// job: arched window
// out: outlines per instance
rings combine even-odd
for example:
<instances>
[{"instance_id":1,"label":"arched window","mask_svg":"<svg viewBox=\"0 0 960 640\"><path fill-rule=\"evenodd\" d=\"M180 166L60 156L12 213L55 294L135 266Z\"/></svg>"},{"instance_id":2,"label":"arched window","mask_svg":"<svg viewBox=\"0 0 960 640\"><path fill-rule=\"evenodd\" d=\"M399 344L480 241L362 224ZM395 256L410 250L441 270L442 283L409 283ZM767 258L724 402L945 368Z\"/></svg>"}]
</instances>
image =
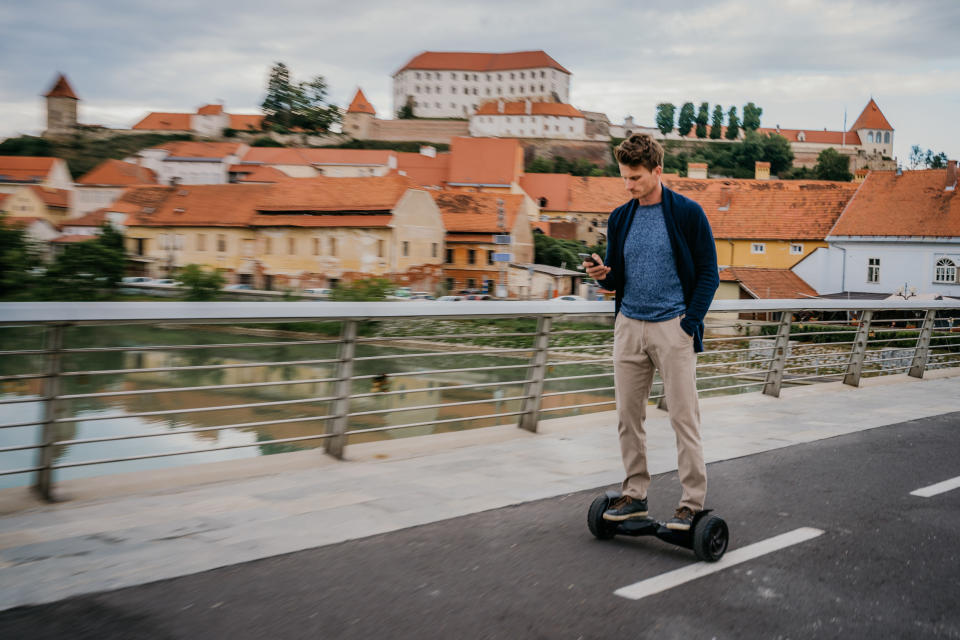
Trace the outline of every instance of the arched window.
<instances>
[{"instance_id":1,"label":"arched window","mask_svg":"<svg viewBox=\"0 0 960 640\"><path fill-rule=\"evenodd\" d=\"M884 135L884 144L889 144L890 142L890 134L889 132L885 132Z\"/></svg>"},{"instance_id":2,"label":"arched window","mask_svg":"<svg viewBox=\"0 0 960 640\"><path fill-rule=\"evenodd\" d=\"M935 267L935 274L934 281L937 283L957 283L957 265L952 259L944 257L937 260Z\"/></svg>"},{"instance_id":3,"label":"arched window","mask_svg":"<svg viewBox=\"0 0 960 640\"><path fill-rule=\"evenodd\" d=\"M874 140L873 132L871 131L869 132L868 133L868 142L872 143Z\"/></svg>"}]
</instances>

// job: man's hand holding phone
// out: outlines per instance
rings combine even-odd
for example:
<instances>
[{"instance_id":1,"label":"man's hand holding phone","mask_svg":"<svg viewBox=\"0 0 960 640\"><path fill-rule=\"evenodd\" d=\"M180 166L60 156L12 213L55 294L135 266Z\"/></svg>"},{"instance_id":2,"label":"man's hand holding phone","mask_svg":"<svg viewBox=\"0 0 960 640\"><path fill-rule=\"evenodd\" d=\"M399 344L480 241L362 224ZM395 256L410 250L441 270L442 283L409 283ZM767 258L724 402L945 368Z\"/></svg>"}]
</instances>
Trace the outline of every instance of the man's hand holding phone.
<instances>
[{"instance_id":1,"label":"man's hand holding phone","mask_svg":"<svg viewBox=\"0 0 960 640\"><path fill-rule=\"evenodd\" d=\"M580 253L579 256L583 261L582 265L588 276L598 281L605 279L611 269L604 265L602 260L597 253L589 254Z\"/></svg>"}]
</instances>

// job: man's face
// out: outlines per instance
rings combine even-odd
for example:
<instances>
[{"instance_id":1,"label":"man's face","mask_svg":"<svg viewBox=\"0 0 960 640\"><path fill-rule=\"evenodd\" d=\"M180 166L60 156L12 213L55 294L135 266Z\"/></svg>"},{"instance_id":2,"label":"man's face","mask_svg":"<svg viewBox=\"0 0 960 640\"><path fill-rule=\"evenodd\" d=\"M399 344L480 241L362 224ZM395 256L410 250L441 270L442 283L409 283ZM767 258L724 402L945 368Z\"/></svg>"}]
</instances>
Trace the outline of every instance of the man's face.
<instances>
[{"instance_id":1,"label":"man's face","mask_svg":"<svg viewBox=\"0 0 960 640\"><path fill-rule=\"evenodd\" d=\"M662 167L656 167L651 171L642 166L637 166L633 167L623 164L619 164L620 173L625 183L625 187L632 197L636 199L641 203L650 200L655 200L658 193L662 171Z\"/></svg>"}]
</instances>

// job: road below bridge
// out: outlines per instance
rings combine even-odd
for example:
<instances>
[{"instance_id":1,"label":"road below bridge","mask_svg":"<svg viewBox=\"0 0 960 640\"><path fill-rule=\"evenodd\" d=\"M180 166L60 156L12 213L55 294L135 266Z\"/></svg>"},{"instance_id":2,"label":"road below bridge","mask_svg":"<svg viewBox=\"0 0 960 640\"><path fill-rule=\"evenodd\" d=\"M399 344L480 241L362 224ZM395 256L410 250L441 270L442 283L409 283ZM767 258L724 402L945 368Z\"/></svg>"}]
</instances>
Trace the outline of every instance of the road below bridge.
<instances>
[{"instance_id":1,"label":"road below bridge","mask_svg":"<svg viewBox=\"0 0 960 640\"><path fill-rule=\"evenodd\" d=\"M960 638L960 487L947 481L960 477L960 412L891 425L710 464L708 504L727 520L731 531L731 551L802 528L822 529L823 534L634 601L614 594L620 588L696 564L693 554L650 537L595 541L586 528L586 509L603 487L162 581L0 612L0 638L71 638L337 638L505 638L583 639L600 638ZM655 477L650 496L652 516L668 518L680 493L676 472ZM925 497L910 492L933 486Z\"/></svg>"}]
</instances>

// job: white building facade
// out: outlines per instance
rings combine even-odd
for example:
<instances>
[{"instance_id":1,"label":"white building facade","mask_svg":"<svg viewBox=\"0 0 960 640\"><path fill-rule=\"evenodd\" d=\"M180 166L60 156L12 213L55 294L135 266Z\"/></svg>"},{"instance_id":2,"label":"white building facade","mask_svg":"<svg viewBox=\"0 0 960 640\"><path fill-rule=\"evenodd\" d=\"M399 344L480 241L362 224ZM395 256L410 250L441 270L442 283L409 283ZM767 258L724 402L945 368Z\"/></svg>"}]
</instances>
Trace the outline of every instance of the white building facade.
<instances>
[{"instance_id":1,"label":"white building facade","mask_svg":"<svg viewBox=\"0 0 960 640\"><path fill-rule=\"evenodd\" d=\"M499 99L568 102L569 98L571 73L542 51L497 54L487 53L425 52L415 57L393 75L393 109L395 113L409 101L416 117L467 118L485 102Z\"/></svg>"},{"instance_id":2,"label":"white building facade","mask_svg":"<svg viewBox=\"0 0 960 640\"><path fill-rule=\"evenodd\" d=\"M505 102L501 100L482 105L470 119L470 134L474 137L496 137L543 138L581 140L587 139L585 128L586 124L586 117L571 105L527 100L516 102Z\"/></svg>"}]
</instances>

